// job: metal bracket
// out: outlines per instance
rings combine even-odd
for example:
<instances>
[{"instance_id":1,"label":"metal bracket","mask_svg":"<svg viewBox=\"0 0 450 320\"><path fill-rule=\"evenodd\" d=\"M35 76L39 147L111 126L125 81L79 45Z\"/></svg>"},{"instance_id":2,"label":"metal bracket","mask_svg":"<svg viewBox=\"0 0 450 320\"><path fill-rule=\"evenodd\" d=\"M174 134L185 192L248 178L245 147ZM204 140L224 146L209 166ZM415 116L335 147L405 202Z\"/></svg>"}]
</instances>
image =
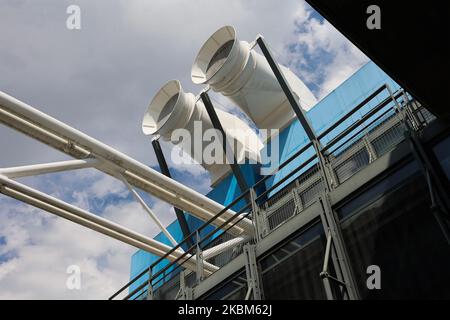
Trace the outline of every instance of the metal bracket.
<instances>
[{"instance_id":1,"label":"metal bracket","mask_svg":"<svg viewBox=\"0 0 450 320\"><path fill-rule=\"evenodd\" d=\"M151 281L152 283L152 269L153 268L149 267L149 277L147 291L147 295L146 300L153 300L154 298L154 294L153 287Z\"/></svg>"},{"instance_id":2,"label":"metal bracket","mask_svg":"<svg viewBox=\"0 0 450 320\"><path fill-rule=\"evenodd\" d=\"M369 139L367 133L363 138L363 142L366 148L367 152L369 156L369 163L371 163L377 159L378 157L376 152L370 140Z\"/></svg>"},{"instance_id":3,"label":"metal bracket","mask_svg":"<svg viewBox=\"0 0 450 320\"><path fill-rule=\"evenodd\" d=\"M203 280L204 276L204 266L203 253L201 249L199 244L200 240L200 236L198 231L196 231L196 277L197 283L199 283Z\"/></svg>"},{"instance_id":4,"label":"metal bracket","mask_svg":"<svg viewBox=\"0 0 450 320\"><path fill-rule=\"evenodd\" d=\"M253 293L253 300L262 300L262 295L260 283L259 272L256 258L256 254L255 250L256 246L251 244L245 244L244 247L244 252L246 260L245 269L246 267L246 274L248 289L246 300L250 299L250 294Z\"/></svg>"},{"instance_id":5,"label":"metal bracket","mask_svg":"<svg viewBox=\"0 0 450 320\"><path fill-rule=\"evenodd\" d=\"M386 82L385 87L388 92L390 97L394 103L394 109L396 112L396 113L401 121L401 122L406 123L406 118L400 105L398 101L395 97L389 85Z\"/></svg>"},{"instance_id":6,"label":"metal bracket","mask_svg":"<svg viewBox=\"0 0 450 320\"><path fill-rule=\"evenodd\" d=\"M331 287L330 280L336 283L341 286L345 291L347 287L346 283L333 276L329 273L329 259L332 252L333 237L330 229L328 229L327 237L327 241L322 271L319 275L323 281L324 286L328 300L334 300L334 296Z\"/></svg>"},{"instance_id":7,"label":"metal bracket","mask_svg":"<svg viewBox=\"0 0 450 320\"><path fill-rule=\"evenodd\" d=\"M345 292L348 299L353 300L359 299L359 293L357 288L355 279L353 274L339 227L335 220L334 214L327 194L322 195L319 199L323 209L320 214L324 229L328 231L327 246L325 254L325 263L331 256L336 274L336 277L329 276L328 271L328 263L320 275L326 279L332 280L345 286ZM328 258L327 255L327 249L328 251ZM330 287L326 288L327 291Z\"/></svg>"},{"instance_id":8,"label":"metal bracket","mask_svg":"<svg viewBox=\"0 0 450 320\"><path fill-rule=\"evenodd\" d=\"M187 286L186 281L185 279L187 275L186 270L184 270L180 272L180 288L175 298L175 300L193 300L193 289Z\"/></svg>"},{"instance_id":9,"label":"metal bracket","mask_svg":"<svg viewBox=\"0 0 450 320\"><path fill-rule=\"evenodd\" d=\"M260 210L260 209L256 202L256 197L257 199L256 193L253 188L249 188L250 195L250 199L252 207L252 219L254 223L255 229L256 240L259 241L266 236L269 232L269 230L267 218L264 210Z\"/></svg>"},{"instance_id":10,"label":"metal bracket","mask_svg":"<svg viewBox=\"0 0 450 320\"><path fill-rule=\"evenodd\" d=\"M327 161L326 161L322 151L322 147L318 141L312 141L318 160L320 174L322 175L322 180L325 187L325 191L328 192L331 190L332 182L333 179L331 178L329 170L331 168L327 165Z\"/></svg>"},{"instance_id":11,"label":"metal bracket","mask_svg":"<svg viewBox=\"0 0 450 320\"><path fill-rule=\"evenodd\" d=\"M271 51L262 36L258 36L256 42L260 48L270 67L280 85L300 123L305 131L308 137L312 141L316 141L319 145L320 143L314 131L312 126L305 113L301 107L299 102L296 97L295 97L289 84L281 70L278 64L275 60Z\"/></svg>"},{"instance_id":12,"label":"metal bracket","mask_svg":"<svg viewBox=\"0 0 450 320\"><path fill-rule=\"evenodd\" d=\"M408 94L403 89L403 100L405 105L404 108L409 119L413 127L416 131L421 129L423 127L423 123L421 122L417 116L416 111L417 113L417 109L414 110L415 104L413 105L412 101L408 98Z\"/></svg>"},{"instance_id":13,"label":"metal bracket","mask_svg":"<svg viewBox=\"0 0 450 320\"><path fill-rule=\"evenodd\" d=\"M295 208L293 215L293 216L297 214L303 210L303 204L301 198L299 194L300 187L301 187L299 182L297 179L295 182L296 188L295 188L291 191L293 197Z\"/></svg>"}]
</instances>

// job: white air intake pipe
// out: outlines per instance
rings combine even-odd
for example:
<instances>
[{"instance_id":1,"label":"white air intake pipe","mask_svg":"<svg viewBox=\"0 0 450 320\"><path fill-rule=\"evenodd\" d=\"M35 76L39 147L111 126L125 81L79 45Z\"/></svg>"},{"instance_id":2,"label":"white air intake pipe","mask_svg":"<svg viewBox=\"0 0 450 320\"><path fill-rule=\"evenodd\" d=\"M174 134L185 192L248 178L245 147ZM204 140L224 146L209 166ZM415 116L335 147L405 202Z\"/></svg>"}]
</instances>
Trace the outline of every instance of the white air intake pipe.
<instances>
[{"instance_id":1,"label":"white air intake pipe","mask_svg":"<svg viewBox=\"0 0 450 320\"><path fill-rule=\"evenodd\" d=\"M239 41L236 37L236 30L231 26L225 26L216 31L202 46L191 69L191 79L196 84L208 84L213 90L226 96L246 113L260 129L283 129L295 116L287 99L264 56L251 49L250 43L243 41ZM294 93L298 98L302 107L307 110L314 105L317 101L313 94L299 78L286 67L281 66L281 70L289 83Z\"/></svg>"},{"instance_id":2,"label":"white air intake pipe","mask_svg":"<svg viewBox=\"0 0 450 320\"><path fill-rule=\"evenodd\" d=\"M224 157L214 163L205 158L209 153L204 152L207 147L211 151L212 142L216 142L217 149L222 153L222 140L218 140L215 136L213 138L204 136L208 129L214 129L205 107L202 102L197 100L193 94L184 92L178 80L171 80L162 87L153 98L143 118L142 129L145 135L160 135L165 141L170 141L181 148L187 154L210 173L213 185L230 170L229 166ZM247 159L255 163L260 161L260 151L263 147L262 143L256 134L246 123L235 116L224 111L216 109L217 115L226 133L229 144L234 146L234 154L238 163L243 163ZM179 139L182 141L174 141L173 136L176 129L186 129L191 139Z\"/></svg>"}]
</instances>

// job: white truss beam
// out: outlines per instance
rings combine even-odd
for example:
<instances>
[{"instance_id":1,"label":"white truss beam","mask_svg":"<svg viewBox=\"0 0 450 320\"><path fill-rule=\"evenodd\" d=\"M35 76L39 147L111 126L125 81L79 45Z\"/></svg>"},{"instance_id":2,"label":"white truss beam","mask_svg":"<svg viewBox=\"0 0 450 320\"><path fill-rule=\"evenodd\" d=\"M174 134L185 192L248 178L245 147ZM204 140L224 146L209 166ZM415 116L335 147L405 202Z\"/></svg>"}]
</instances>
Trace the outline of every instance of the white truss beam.
<instances>
[{"instance_id":1,"label":"white truss beam","mask_svg":"<svg viewBox=\"0 0 450 320\"><path fill-rule=\"evenodd\" d=\"M10 178L16 178L39 175L58 172L94 167L100 163L98 160L92 159L86 159L84 160L72 160L40 164L22 166L6 168L0 168L0 174Z\"/></svg>"},{"instance_id":2,"label":"white truss beam","mask_svg":"<svg viewBox=\"0 0 450 320\"><path fill-rule=\"evenodd\" d=\"M65 124L0 91L0 122L63 152L77 159L94 158L104 162L98 169L112 176L117 176L118 170L131 185L141 189L158 198L195 216L204 221L208 220L224 209L224 206L143 164L128 156ZM228 224L224 227L230 226L229 232L234 235L253 234L253 227L250 219L244 218L236 226ZM236 212L227 209L222 216L214 220L213 224L219 226L232 217L236 217Z\"/></svg>"}]
</instances>

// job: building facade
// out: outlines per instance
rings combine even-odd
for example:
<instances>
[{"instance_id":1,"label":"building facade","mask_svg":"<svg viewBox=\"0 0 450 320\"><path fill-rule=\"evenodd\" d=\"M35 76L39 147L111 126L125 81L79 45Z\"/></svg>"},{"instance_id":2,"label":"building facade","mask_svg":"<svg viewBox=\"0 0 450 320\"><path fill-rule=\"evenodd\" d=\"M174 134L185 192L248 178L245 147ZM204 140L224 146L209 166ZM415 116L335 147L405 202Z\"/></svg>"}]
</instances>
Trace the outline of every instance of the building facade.
<instances>
[{"instance_id":1,"label":"building facade","mask_svg":"<svg viewBox=\"0 0 450 320\"><path fill-rule=\"evenodd\" d=\"M320 141L320 146L312 144L298 121L293 121L279 133L280 169L270 176L260 176L258 165L239 166L250 189L242 196L235 177L231 174L215 184L208 197L252 218L255 226L255 235L229 246L231 236L185 213L191 231L200 228L191 249L185 244L177 221L167 228L185 250L195 254L198 261L206 261L219 267L213 274L189 273L183 269L182 260L174 264L139 249L131 258L131 278L127 299L379 299L450 298L450 255L449 220L450 139L448 127L439 121L372 62L369 62L306 113ZM225 248L213 254L207 249L222 243ZM154 239L171 244L162 232ZM272 148L270 140L265 148Z\"/></svg>"}]
</instances>

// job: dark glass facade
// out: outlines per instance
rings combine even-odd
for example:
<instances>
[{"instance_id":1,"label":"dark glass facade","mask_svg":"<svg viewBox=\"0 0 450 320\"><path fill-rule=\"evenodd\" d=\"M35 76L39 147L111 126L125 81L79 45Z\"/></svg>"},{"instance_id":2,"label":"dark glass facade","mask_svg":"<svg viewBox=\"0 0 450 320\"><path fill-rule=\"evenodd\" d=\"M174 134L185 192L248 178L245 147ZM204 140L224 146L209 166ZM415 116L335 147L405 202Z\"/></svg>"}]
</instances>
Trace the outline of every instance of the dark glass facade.
<instances>
[{"instance_id":1,"label":"dark glass facade","mask_svg":"<svg viewBox=\"0 0 450 320\"><path fill-rule=\"evenodd\" d=\"M322 266L326 243L323 228L320 222L316 222L302 231L266 256L260 259L261 274L264 298L269 300L278 299L326 299L323 283L319 275L322 270Z\"/></svg>"},{"instance_id":2,"label":"dark glass facade","mask_svg":"<svg viewBox=\"0 0 450 320\"><path fill-rule=\"evenodd\" d=\"M211 292L210 292L200 299L211 300L241 300L245 299L246 294L247 290L247 282L246 277L245 270L241 270L234 275L230 277L225 281L224 281Z\"/></svg>"},{"instance_id":3,"label":"dark glass facade","mask_svg":"<svg viewBox=\"0 0 450 320\"><path fill-rule=\"evenodd\" d=\"M447 137L447 138L437 144L433 149L434 149L434 153L436 157L439 162L441 167L445 174L448 181L449 180L450 182L450 137Z\"/></svg>"},{"instance_id":4,"label":"dark glass facade","mask_svg":"<svg viewBox=\"0 0 450 320\"><path fill-rule=\"evenodd\" d=\"M450 299L450 248L443 235L430 208L431 204L430 194L426 180L415 162L405 165L358 195L338 210L343 234L362 299ZM366 268L371 265L376 265L380 267L381 273L381 290L369 290L366 283L368 276Z\"/></svg>"}]
</instances>

